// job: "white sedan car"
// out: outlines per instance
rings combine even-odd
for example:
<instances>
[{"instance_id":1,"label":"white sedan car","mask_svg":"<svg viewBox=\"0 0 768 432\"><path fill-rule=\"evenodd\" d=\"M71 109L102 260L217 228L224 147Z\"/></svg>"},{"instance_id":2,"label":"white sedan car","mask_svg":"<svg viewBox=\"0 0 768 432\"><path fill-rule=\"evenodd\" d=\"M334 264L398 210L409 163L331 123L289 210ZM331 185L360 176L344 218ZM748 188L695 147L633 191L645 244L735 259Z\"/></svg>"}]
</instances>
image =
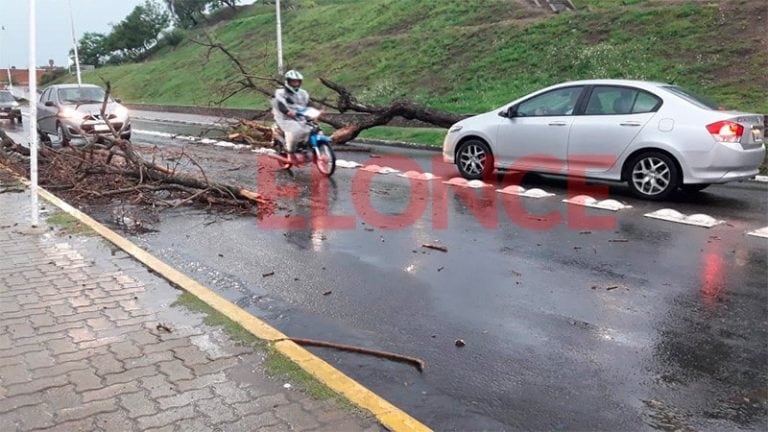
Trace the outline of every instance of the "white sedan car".
<instances>
[{"instance_id":1,"label":"white sedan car","mask_svg":"<svg viewBox=\"0 0 768 432\"><path fill-rule=\"evenodd\" d=\"M528 95L493 111L460 121L449 130L443 145L443 159L456 165L466 179L487 178L495 169L539 172L626 182L636 196L648 199L663 199L679 188L688 191L699 191L711 184L748 179L756 175L765 156L764 115L720 110L718 106L675 85L651 82L623 80L591 80L559 84Z\"/></svg>"}]
</instances>

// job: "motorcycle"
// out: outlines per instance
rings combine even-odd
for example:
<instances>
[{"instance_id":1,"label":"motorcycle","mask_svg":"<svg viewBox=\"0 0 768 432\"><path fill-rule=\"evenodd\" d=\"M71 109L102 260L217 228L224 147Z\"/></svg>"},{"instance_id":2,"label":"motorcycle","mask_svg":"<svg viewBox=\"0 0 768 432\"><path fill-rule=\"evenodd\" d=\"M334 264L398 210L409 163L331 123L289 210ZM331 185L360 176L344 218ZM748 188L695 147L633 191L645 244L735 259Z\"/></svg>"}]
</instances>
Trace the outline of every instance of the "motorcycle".
<instances>
[{"instance_id":1,"label":"motorcycle","mask_svg":"<svg viewBox=\"0 0 768 432\"><path fill-rule=\"evenodd\" d=\"M298 110L297 115L305 120L306 124L312 128L308 138L305 142L299 144L296 150L297 154L303 155L303 161L312 160L316 165L318 169L324 176L328 177L332 176L336 168L336 157L331 145L331 139L324 135L317 121L321 114L321 111L310 107ZM274 157L282 162L287 170L298 162L288 158L288 154L285 150L285 135L281 128L275 124L273 127L273 146L277 153Z\"/></svg>"}]
</instances>

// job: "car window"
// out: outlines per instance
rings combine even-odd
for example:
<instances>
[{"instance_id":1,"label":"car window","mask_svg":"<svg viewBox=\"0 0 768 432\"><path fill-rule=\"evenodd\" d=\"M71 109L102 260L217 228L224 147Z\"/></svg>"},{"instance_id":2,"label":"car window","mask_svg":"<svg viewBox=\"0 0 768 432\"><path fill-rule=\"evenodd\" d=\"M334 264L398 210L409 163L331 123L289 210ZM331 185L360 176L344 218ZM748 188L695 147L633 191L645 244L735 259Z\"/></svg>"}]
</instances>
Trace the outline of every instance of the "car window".
<instances>
[{"instance_id":1,"label":"car window","mask_svg":"<svg viewBox=\"0 0 768 432\"><path fill-rule=\"evenodd\" d=\"M11 102L15 101L15 99L10 92L0 92L0 102Z\"/></svg>"},{"instance_id":2,"label":"car window","mask_svg":"<svg viewBox=\"0 0 768 432\"><path fill-rule=\"evenodd\" d=\"M703 97L681 87L677 86L664 86L663 88L672 93L700 107L709 109L716 110L720 109L720 105L706 97Z\"/></svg>"},{"instance_id":3,"label":"car window","mask_svg":"<svg viewBox=\"0 0 768 432\"><path fill-rule=\"evenodd\" d=\"M661 104L661 100L657 97L647 92L641 90L626 87L606 86L595 86L591 93L585 111L585 115L620 115L625 114L654 112Z\"/></svg>"},{"instance_id":4,"label":"car window","mask_svg":"<svg viewBox=\"0 0 768 432\"><path fill-rule=\"evenodd\" d=\"M653 112L657 111L661 104L661 99L656 96L651 94L640 90L635 100L635 103L632 109L632 113L644 113Z\"/></svg>"},{"instance_id":5,"label":"car window","mask_svg":"<svg viewBox=\"0 0 768 432\"><path fill-rule=\"evenodd\" d=\"M45 102L48 100L48 96L50 92L50 89L45 89L47 90L44 90L40 97L40 102L44 103Z\"/></svg>"},{"instance_id":6,"label":"car window","mask_svg":"<svg viewBox=\"0 0 768 432\"><path fill-rule=\"evenodd\" d=\"M583 87L568 87L550 91L532 98L519 104L517 108L517 115L521 117L536 116L555 116L572 115L574 111Z\"/></svg>"},{"instance_id":7,"label":"car window","mask_svg":"<svg viewBox=\"0 0 768 432\"><path fill-rule=\"evenodd\" d=\"M99 87L73 87L69 88L62 88L58 90L58 97L61 103L72 104L97 103L103 102L105 92Z\"/></svg>"}]
</instances>

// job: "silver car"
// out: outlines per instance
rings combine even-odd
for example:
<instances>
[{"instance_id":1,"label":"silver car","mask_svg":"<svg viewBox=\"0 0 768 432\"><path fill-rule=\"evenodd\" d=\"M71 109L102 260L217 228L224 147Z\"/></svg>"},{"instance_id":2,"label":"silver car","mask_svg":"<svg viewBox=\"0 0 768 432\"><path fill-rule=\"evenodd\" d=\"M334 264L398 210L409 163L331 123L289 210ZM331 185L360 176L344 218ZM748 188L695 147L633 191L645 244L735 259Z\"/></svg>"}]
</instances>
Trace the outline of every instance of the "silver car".
<instances>
[{"instance_id":1,"label":"silver car","mask_svg":"<svg viewBox=\"0 0 768 432\"><path fill-rule=\"evenodd\" d=\"M12 121L17 120L20 124L22 121L22 115L20 105L10 91L4 90L0 90L0 119L8 119Z\"/></svg>"},{"instance_id":2,"label":"silver car","mask_svg":"<svg viewBox=\"0 0 768 432\"><path fill-rule=\"evenodd\" d=\"M621 80L591 80L559 84L533 93L493 111L460 121L449 130L443 144L443 159L456 165L466 179L479 179L489 176L495 169L539 172L626 182L636 196L648 199L663 199L679 188L688 191L699 191L711 184L743 180L755 176L765 156L763 115L722 110L716 105L678 86L652 82Z\"/></svg>"},{"instance_id":3,"label":"silver car","mask_svg":"<svg viewBox=\"0 0 768 432\"><path fill-rule=\"evenodd\" d=\"M73 84L50 86L43 91L38 102L37 110L38 132L44 141L48 141L48 135L55 135L61 145L68 145L72 139L101 134L111 133L110 129L102 115L101 110L105 95L105 91L100 86L85 84L81 85ZM116 131L121 131L122 138L131 139L131 128L128 110L115 99L109 97L105 112L107 119Z\"/></svg>"}]
</instances>

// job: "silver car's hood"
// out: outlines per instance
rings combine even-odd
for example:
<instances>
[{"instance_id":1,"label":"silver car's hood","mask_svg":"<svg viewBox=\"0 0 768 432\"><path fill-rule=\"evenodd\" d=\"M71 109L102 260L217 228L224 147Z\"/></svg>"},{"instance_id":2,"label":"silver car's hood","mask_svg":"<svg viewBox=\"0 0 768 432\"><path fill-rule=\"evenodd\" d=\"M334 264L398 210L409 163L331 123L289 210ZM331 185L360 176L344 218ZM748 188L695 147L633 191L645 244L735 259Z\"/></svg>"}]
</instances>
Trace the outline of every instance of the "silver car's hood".
<instances>
[{"instance_id":1,"label":"silver car's hood","mask_svg":"<svg viewBox=\"0 0 768 432\"><path fill-rule=\"evenodd\" d=\"M88 103L90 104L71 104L61 105L78 111L85 114L100 115L102 107L102 103L94 104ZM108 103L105 111L107 114L111 114L115 112L121 105L115 102Z\"/></svg>"},{"instance_id":2,"label":"silver car's hood","mask_svg":"<svg viewBox=\"0 0 768 432\"><path fill-rule=\"evenodd\" d=\"M19 107L18 103L14 102L0 102L0 108L15 108Z\"/></svg>"}]
</instances>

